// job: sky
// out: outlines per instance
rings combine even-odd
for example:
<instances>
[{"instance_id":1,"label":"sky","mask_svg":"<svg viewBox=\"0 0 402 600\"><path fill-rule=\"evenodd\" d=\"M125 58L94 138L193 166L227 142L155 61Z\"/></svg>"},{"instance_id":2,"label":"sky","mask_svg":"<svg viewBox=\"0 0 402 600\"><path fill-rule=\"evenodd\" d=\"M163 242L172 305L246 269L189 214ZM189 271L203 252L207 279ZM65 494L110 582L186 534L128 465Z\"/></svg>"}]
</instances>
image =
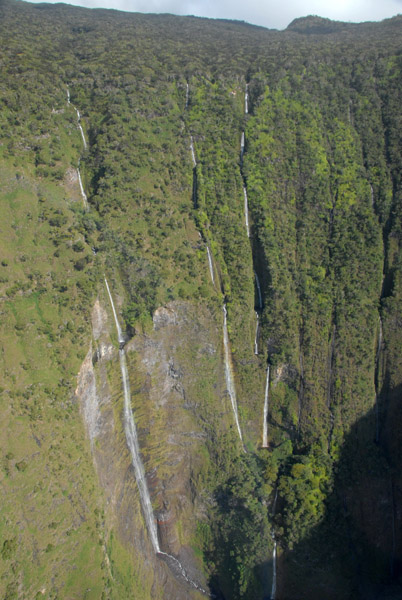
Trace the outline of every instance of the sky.
<instances>
[{"instance_id":1,"label":"sky","mask_svg":"<svg viewBox=\"0 0 402 600\"><path fill-rule=\"evenodd\" d=\"M221 18L241 20L254 24L270 28L283 29L295 18L310 15L317 15L335 20L355 22L370 21L377 21L402 13L402 0L325 0L270 0L123 0L64 0L65 3L90 8L110 8L132 12L155 13L169 13L179 15L191 15L214 18ZM46 0L53 4L60 0ZM33 2L43 2L43 0L29 0Z\"/></svg>"}]
</instances>

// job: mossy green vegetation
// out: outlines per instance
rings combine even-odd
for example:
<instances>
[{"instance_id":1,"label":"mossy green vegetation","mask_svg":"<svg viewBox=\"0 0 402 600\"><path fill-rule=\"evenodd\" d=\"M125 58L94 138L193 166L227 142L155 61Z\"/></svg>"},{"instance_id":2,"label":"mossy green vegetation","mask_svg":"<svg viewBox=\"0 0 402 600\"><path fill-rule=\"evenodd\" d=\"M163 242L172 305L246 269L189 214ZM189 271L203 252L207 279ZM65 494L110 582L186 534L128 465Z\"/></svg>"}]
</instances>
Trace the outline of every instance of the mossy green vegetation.
<instances>
[{"instance_id":1,"label":"mossy green vegetation","mask_svg":"<svg viewBox=\"0 0 402 600\"><path fill-rule=\"evenodd\" d=\"M262 598L271 594L273 534L279 549L277 598L362 598L399 575L402 543L399 533L400 472L401 290L400 18L357 26L311 19L297 21L282 33L238 23L42 5L6 0L0 6L0 37L3 47L0 110L0 283L2 400L0 542L0 593L6 598L160 598L185 598L189 592L151 552L125 443L116 332L102 278L107 274L128 342L127 357L138 436L161 538L168 550L187 560L216 593L233 600ZM110 357L104 366L96 353L92 361L107 428L92 447L87 439L75 392L77 375L92 343L92 311L97 298L109 321L101 341ZM222 303L226 303L240 423L247 452L240 445L225 382L222 334ZM270 365L268 448L261 448L266 362ZM243 185L248 193L250 237L246 233ZM254 354L255 308L259 310L258 355ZM216 284L210 281L206 243L212 256ZM79 110L88 147L84 149L75 107ZM89 211L84 208L77 167L88 199ZM249 115L243 111L246 81L250 98ZM240 159L241 132L245 133L245 155ZM261 285L262 307L258 301L255 272ZM345 539L354 552L345 558ZM193 173L191 136L197 163ZM108 455L106 432L113 432Z\"/></svg>"}]
</instances>

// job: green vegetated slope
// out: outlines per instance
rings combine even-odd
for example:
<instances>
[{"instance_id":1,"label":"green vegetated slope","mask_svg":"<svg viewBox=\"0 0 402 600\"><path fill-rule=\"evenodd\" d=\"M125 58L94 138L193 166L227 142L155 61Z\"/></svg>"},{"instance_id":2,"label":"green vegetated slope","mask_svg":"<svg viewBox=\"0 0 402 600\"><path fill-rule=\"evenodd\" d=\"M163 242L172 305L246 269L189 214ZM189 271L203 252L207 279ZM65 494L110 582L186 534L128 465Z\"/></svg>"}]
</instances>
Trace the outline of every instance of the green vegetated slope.
<instances>
[{"instance_id":1,"label":"green vegetated slope","mask_svg":"<svg viewBox=\"0 0 402 600\"><path fill-rule=\"evenodd\" d=\"M124 435L117 341L103 279L106 272L128 339L127 356L138 435L162 549L179 557L195 578L223 598L261 598L271 596L273 533L278 544L277 598L382 598L395 592L401 565L400 392L401 381L400 154L400 17L378 24L350 25L312 18L298 20L282 33L233 22L88 10L78 8L5 2L1 6L1 264L0 268L2 397L0 589L4 598L199 598L154 557L147 536ZM92 365L102 411L95 443L88 442L76 378ZM240 425L247 452L243 452L225 385L222 302L226 303ZM261 448L266 365L270 365L268 448ZM246 234L243 186L247 188L251 235ZM259 310L258 356L254 353L255 309ZM85 210L78 180L78 165L90 208ZM78 108L88 147L84 150L74 106ZM212 256L215 285L208 270L207 244ZM243 110L246 81L249 95L249 114ZM263 308L259 306L255 272L261 285ZM240 158L241 132L245 132L245 157ZM96 334L94 310L103 324ZM191 138L197 165L193 169Z\"/></svg>"}]
</instances>

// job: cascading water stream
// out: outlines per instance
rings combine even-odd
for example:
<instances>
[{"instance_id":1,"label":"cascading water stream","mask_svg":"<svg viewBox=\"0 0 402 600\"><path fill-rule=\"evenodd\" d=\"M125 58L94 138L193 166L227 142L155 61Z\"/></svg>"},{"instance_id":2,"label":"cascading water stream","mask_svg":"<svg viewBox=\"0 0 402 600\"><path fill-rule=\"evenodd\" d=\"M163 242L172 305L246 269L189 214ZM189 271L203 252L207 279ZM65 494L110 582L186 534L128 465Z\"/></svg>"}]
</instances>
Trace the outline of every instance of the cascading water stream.
<instances>
[{"instance_id":1,"label":"cascading water stream","mask_svg":"<svg viewBox=\"0 0 402 600\"><path fill-rule=\"evenodd\" d=\"M141 460L137 434L135 423L131 406L131 398L126 360L124 348L125 339L121 329L108 283L106 277L104 279L114 318L120 348L119 352L120 366L122 378L124 397L124 425L127 443L130 451L144 516L148 531L155 554L159 555L166 558L166 562L172 567L174 572L179 575L188 583L193 587L206 595L211 596L208 592L201 587L188 576L184 568L178 559L160 549L156 525L148 489L146 481L144 468Z\"/></svg>"},{"instance_id":2,"label":"cascading water stream","mask_svg":"<svg viewBox=\"0 0 402 600\"><path fill-rule=\"evenodd\" d=\"M248 95L248 84L246 84L245 91L245 114L248 114L248 100L249 96Z\"/></svg>"},{"instance_id":3,"label":"cascading water stream","mask_svg":"<svg viewBox=\"0 0 402 600\"><path fill-rule=\"evenodd\" d=\"M255 342L254 340L254 354L257 355L258 355L258 342L259 324L259 316L257 312L258 311L255 311L256 319Z\"/></svg>"},{"instance_id":4,"label":"cascading water stream","mask_svg":"<svg viewBox=\"0 0 402 600\"><path fill-rule=\"evenodd\" d=\"M230 357L229 344L229 339L227 325L227 311L225 303L223 306L224 320L223 326L224 348L225 375L227 388L230 398L237 428L240 440L243 443L242 435L239 422L237 407L236 395L234 382L233 377Z\"/></svg>"},{"instance_id":5,"label":"cascading water stream","mask_svg":"<svg viewBox=\"0 0 402 600\"><path fill-rule=\"evenodd\" d=\"M269 399L269 384L270 366L268 363L266 373L266 380L264 400L263 417L263 434L262 447L267 449L268 445L268 421Z\"/></svg>"},{"instance_id":6,"label":"cascading water stream","mask_svg":"<svg viewBox=\"0 0 402 600\"><path fill-rule=\"evenodd\" d=\"M209 266L210 274L213 286L214 284L215 286L214 271L213 266L211 253L208 245L206 246L207 250L208 262Z\"/></svg>"},{"instance_id":7,"label":"cascading water stream","mask_svg":"<svg viewBox=\"0 0 402 600\"><path fill-rule=\"evenodd\" d=\"M273 563L273 571L272 584L270 600L275 600L276 592L276 583L277 575L276 571L277 571L276 567L277 555L277 543L276 541L274 532L272 532L272 537L274 541L273 552L272 565Z\"/></svg>"},{"instance_id":8,"label":"cascading water stream","mask_svg":"<svg viewBox=\"0 0 402 600\"><path fill-rule=\"evenodd\" d=\"M193 163L194 169L197 165L196 159L195 155L194 146L193 138L191 135L190 140L190 147Z\"/></svg>"},{"instance_id":9,"label":"cascading water stream","mask_svg":"<svg viewBox=\"0 0 402 600\"><path fill-rule=\"evenodd\" d=\"M241 137L240 152L240 161L242 165L243 159L245 148L245 134L243 130Z\"/></svg>"},{"instance_id":10,"label":"cascading water stream","mask_svg":"<svg viewBox=\"0 0 402 600\"><path fill-rule=\"evenodd\" d=\"M262 310L263 306L262 301L262 297L260 284L258 276L256 272L255 273L255 279L258 293L259 303L259 309Z\"/></svg>"},{"instance_id":11,"label":"cascading water stream","mask_svg":"<svg viewBox=\"0 0 402 600\"><path fill-rule=\"evenodd\" d=\"M250 238L249 219L248 206L248 202L247 191L245 186L243 186L244 202L244 209L245 223L246 227L247 237Z\"/></svg>"},{"instance_id":12,"label":"cascading water stream","mask_svg":"<svg viewBox=\"0 0 402 600\"><path fill-rule=\"evenodd\" d=\"M79 166L78 164L77 172L80 189L81 194L83 201L84 209L89 211L89 207L87 197L83 187L82 180L80 172ZM84 132L80 123L81 117L79 111L76 107L72 105L77 115L78 127L80 131L82 138L85 151L87 148L87 143L85 137ZM69 88L67 85L67 101L68 105L71 105L70 94Z\"/></svg>"},{"instance_id":13,"label":"cascading water stream","mask_svg":"<svg viewBox=\"0 0 402 600\"><path fill-rule=\"evenodd\" d=\"M67 103L72 106L76 112L77 116L78 127L80 131L82 138L85 151L87 148L87 144L84 132L80 122L81 120L81 116L79 111L75 106L71 104L69 87L67 85Z\"/></svg>"},{"instance_id":14,"label":"cascading water stream","mask_svg":"<svg viewBox=\"0 0 402 600\"><path fill-rule=\"evenodd\" d=\"M81 176L79 167L78 166L77 171L78 178L81 194L83 201L84 209L87 210L89 209L88 201L83 186Z\"/></svg>"},{"instance_id":15,"label":"cascading water stream","mask_svg":"<svg viewBox=\"0 0 402 600\"><path fill-rule=\"evenodd\" d=\"M118 319L113 300L106 277L105 278L105 283L110 302L112 309L115 322L120 349L119 350L120 367L122 376L123 389L124 395L124 424L127 443L130 451L141 501L144 516L148 531L155 553L159 553L160 549L157 532L150 497L145 478L145 472L141 460L135 423L131 407L131 398L124 346L125 341Z\"/></svg>"},{"instance_id":16,"label":"cascading water stream","mask_svg":"<svg viewBox=\"0 0 402 600\"><path fill-rule=\"evenodd\" d=\"M79 110L75 107L74 106L77 116L78 127L79 129L82 137L84 148L85 151L87 148L87 144L84 132L80 122L81 120L81 116Z\"/></svg>"}]
</instances>

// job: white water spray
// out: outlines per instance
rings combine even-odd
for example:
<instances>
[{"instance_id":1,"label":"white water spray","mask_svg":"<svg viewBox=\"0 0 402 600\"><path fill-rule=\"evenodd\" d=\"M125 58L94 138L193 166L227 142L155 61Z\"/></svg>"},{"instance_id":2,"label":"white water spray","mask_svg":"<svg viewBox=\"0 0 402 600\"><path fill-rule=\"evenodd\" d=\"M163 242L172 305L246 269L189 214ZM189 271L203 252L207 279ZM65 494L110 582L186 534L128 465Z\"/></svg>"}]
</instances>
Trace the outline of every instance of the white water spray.
<instances>
[{"instance_id":1,"label":"white water spray","mask_svg":"<svg viewBox=\"0 0 402 600\"><path fill-rule=\"evenodd\" d=\"M270 600L275 600L276 592L276 582L277 576L276 572L277 552L277 544L274 533L272 531L272 537L274 541L273 553L273 557L272 561L273 565L273 571L272 584Z\"/></svg>"},{"instance_id":2,"label":"white water spray","mask_svg":"<svg viewBox=\"0 0 402 600\"><path fill-rule=\"evenodd\" d=\"M242 435L239 422L237 407L236 395L235 388L232 371L229 347L229 341L227 325L227 311L225 303L223 306L224 320L223 326L224 348L225 375L227 388L230 398L234 415L237 428L240 440L243 443Z\"/></svg>"},{"instance_id":3,"label":"white water spray","mask_svg":"<svg viewBox=\"0 0 402 600\"><path fill-rule=\"evenodd\" d=\"M75 107L74 107L76 111L77 115L78 128L79 128L82 138L85 151L87 148L87 144L83 129L80 122L81 120L81 116L79 110Z\"/></svg>"},{"instance_id":4,"label":"white water spray","mask_svg":"<svg viewBox=\"0 0 402 600\"><path fill-rule=\"evenodd\" d=\"M248 114L248 101L249 97L248 92L248 84L246 84L245 91L245 114Z\"/></svg>"},{"instance_id":5,"label":"white water spray","mask_svg":"<svg viewBox=\"0 0 402 600\"><path fill-rule=\"evenodd\" d=\"M213 266L211 253L208 245L207 244L207 249L208 261L211 279L212 280L212 284L215 285L214 272Z\"/></svg>"},{"instance_id":6,"label":"white water spray","mask_svg":"<svg viewBox=\"0 0 402 600\"><path fill-rule=\"evenodd\" d=\"M245 222L247 235L250 239L249 219L248 206L248 202L247 191L245 186L243 186L244 200L244 212Z\"/></svg>"},{"instance_id":7,"label":"white water spray","mask_svg":"<svg viewBox=\"0 0 402 600\"><path fill-rule=\"evenodd\" d=\"M81 169L77 168L77 172L78 178L81 194L83 201L84 209L87 210L89 209L88 200L87 202L87 197L84 190L81 177L80 170Z\"/></svg>"},{"instance_id":8,"label":"white water spray","mask_svg":"<svg viewBox=\"0 0 402 600\"><path fill-rule=\"evenodd\" d=\"M245 149L245 134L243 130L241 137L240 154L240 158L242 162L243 158L243 157Z\"/></svg>"},{"instance_id":9,"label":"white water spray","mask_svg":"<svg viewBox=\"0 0 402 600\"><path fill-rule=\"evenodd\" d=\"M131 398L126 360L123 346L125 341L117 316L113 300L106 277L105 282L114 317L120 348L119 352L120 366L121 371L124 396L124 425L127 443L130 451L143 510L144 517L152 544L155 553L160 553L160 548L157 533L150 497L145 478L144 468L141 460L136 429L133 415L131 407Z\"/></svg>"},{"instance_id":10,"label":"white water spray","mask_svg":"<svg viewBox=\"0 0 402 600\"><path fill-rule=\"evenodd\" d=\"M79 110L73 105L72 105L77 115L77 122L82 138L85 151L87 148L87 144L83 129L80 122L81 120L81 116ZM69 87L67 85L67 102L69 106L71 104Z\"/></svg>"},{"instance_id":11,"label":"white water spray","mask_svg":"<svg viewBox=\"0 0 402 600\"><path fill-rule=\"evenodd\" d=\"M270 366L268 363L266 374L265 396L264 397L263 421L263 436L262 447L267 449L268 445L268 420L269 398L269 384Z\"/></svg>"},{"instance_id":12,"label":"white water spray","mask_svg":"<svg viewBox=\"0 0 402 600\"><path fill-rule=\"evenodd\" d=\"M194 169L197 165L196 159L195 155L194 146L193 138L191 135L190 140L190 146L192 157Z\"/></svg>"},{"instance_id":13,"label":"white water spray","mask_svg":"<svg viewBox=\"0 0 402 600\"><path fill-rule=\"evenodd\" d=\"M254 354L257 355L258 355L258 342L259 324L259 316L257 312L255 310L256 320L255 341L254 342Z\"/></svg>"},{"instance_id":14,"label":"white water spray","mask_svg":"<svg viewBox=\"0 0 402 600\"><path fill-rule=\"evenodd\" d=\"M124 346L125 340L118 319L113 300L106 277L104 279L114 318L120 347L119 354L124 396L124 425L127 443L130 451L145 521L155 554L166 557L171 564L187 583L204 594L209 596L210 594L191 579L178 559L160 549L154 516L149 493L146 481L144 468L141 460L137 434L135 423L131 406L131 398Z\"/></svg>"},{"instance_id":15,"label":"white water spray","mask_svg":"<svg viewBox=\"0 0 402 600\"><path fill-rule=\"evenodd\" d=\"M261 310L263 308L262 299L261 289L259 279L257 274L255 271L255 279L258 293L259 303L259 309Z\"/></svg>"}]
</instances>

